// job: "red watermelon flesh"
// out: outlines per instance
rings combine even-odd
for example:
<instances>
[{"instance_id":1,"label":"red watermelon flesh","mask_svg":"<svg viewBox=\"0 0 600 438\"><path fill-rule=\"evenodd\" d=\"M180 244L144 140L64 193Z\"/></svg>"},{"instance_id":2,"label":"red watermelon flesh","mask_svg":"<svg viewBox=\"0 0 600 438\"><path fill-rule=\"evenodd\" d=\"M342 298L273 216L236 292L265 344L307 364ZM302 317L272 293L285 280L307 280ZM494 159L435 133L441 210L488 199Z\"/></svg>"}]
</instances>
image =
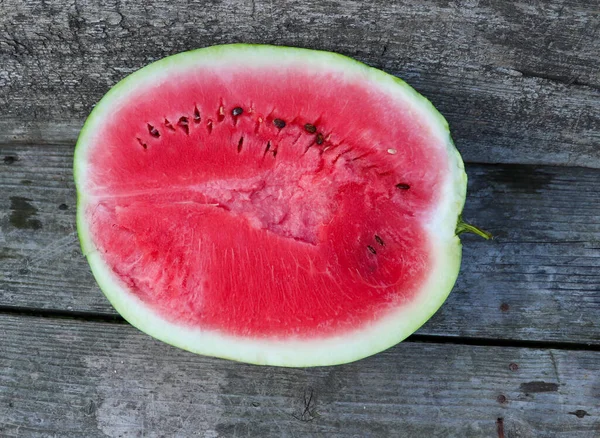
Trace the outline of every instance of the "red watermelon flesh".
<instances>
[{"instance_id":1,"label":"red watermelon flesh","mask_svg":"<svg viewBox=\"0 0 600 438\"><path fill-rule=\"evenodd\" d=\"M344 362L381 350L381 345L364 354L375 341L362 337L371 332L386 339L384 349L411 333L441 305L456 278L461 249L454 232L464 198L464 174L460 157L453 147L443 119L423 98L399 80L338 55L296 49L238 45L205 49L166 59L136 73L114 88L95 109L80 136L75 162L79 200L79 226L83 246L99 284L118 310L135 325L161 339L193 351L257 363L284 365L314 365ZM289 349L293 345L306 350L301 357ZM381 333L386 326L396 333Z\"/></svg>"}]
</instances>

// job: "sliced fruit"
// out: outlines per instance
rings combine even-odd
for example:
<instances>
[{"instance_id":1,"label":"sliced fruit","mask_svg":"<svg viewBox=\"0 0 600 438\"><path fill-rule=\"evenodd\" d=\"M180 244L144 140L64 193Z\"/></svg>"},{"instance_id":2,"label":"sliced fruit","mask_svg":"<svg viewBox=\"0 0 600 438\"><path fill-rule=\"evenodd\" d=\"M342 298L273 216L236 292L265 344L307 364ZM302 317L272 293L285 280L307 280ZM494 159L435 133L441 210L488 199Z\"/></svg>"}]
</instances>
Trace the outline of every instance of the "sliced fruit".
<instances>
[{"instance_id":1,"label":"sliced fruit","mask_svg":"<svg viewBox=\"0 0 600 438\"><path fill-rule=\"evenodd\" d=\"M356 360L390 347L414 332L439 308L451 290L460 268L461 246L455 232L466 194L466 177L460 156L452 142L446 121L429 102L401 80L341 55L304 49L249 45L227 45L202 49L165 58L130 75L107 93L88 118L76 146L75 177L78 193L78 229L84 253L101 288L115 308L133 325L158 339L193 352L254 363L288 366L332 365Z\"/></svg>"}]
</instances>

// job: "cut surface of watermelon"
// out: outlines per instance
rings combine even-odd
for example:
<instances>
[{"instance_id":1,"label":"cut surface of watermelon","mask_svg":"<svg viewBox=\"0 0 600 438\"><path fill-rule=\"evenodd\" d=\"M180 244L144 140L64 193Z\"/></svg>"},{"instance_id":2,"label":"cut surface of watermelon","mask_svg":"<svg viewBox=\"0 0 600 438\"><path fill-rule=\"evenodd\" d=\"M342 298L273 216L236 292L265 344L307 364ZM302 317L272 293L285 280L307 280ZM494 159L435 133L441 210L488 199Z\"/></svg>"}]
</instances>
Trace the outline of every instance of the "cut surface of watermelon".
<instances>
[{"instance_id":1,"label":"cut surface of watermelon","mask_svg":"<svg viewBox=\"0 0 600 438\"><path fill-rule=\"evenodd\" d=\"M420 327L442 304L457 278L462 248L455 232L466 194L466 177L461 159L452 142L446 121L425 98L399 79L341 55L304 49L254 45L225 45L196 50L165 58L130 75L108 92L88 118L77 143L74 166L78 198L78 229L83 251L102 290L119 313L137 328L165 342L197 353L260 364L288 366L332 365L360 359L396 344Z\"/></svg>"}]
</instances>

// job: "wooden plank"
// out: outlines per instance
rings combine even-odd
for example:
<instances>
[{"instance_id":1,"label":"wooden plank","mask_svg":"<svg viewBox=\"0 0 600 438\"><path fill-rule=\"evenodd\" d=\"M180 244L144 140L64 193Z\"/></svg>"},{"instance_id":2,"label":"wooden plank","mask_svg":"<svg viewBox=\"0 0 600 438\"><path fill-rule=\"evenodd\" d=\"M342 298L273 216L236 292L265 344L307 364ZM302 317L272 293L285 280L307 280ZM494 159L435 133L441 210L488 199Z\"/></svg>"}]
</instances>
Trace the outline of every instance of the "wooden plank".
<instances>
[{"instance_id":1,"label":"wooden plank","mask_svg":"<svg viewBox=\"0 0 600 438\"><path fill-rule=\"evenodd\" d=\"M597 0L566 1L550 0L542 2L490 0L484 2L435 0L403 2L349 0L290 2L284 0L216 1L203 2L153 0L141 6L138 1L94 2L89 0L42 2L31 0L3 0L0 18L0 115L0 142L73 142L82 123L94 103L119 79L148 63L169 54L213 44L244 41L298 46L339 51L406 79L434 102L450 121L457 142L469 162L568 164L600 168L600 45Z\"/></svg>"},{"instance_id":2,"label":"wooden plank","mask_svg":"<svg viewBox=\"0 0 600 438\"><path fill-rule=\"evenodd\" d=\"M440 344L404 343L383 353L352 364L328 368L292 369L254 366L197 356L158 342L127 325L5 316L0 319L3 347L0 354L0 432L2 436L117 437L201 436L206 437L260 436L267 437L320 436L352 436L369 437L398 436L415 438L446 437L501 437L499 419L505 437L538 438L593 438L600 434L600 352L528 349Z\"/></svg>"},{"instance_id":3,"label":"wooden plank","mask_svg":"<svg viewBox=\"0 0 600 438\"><path fill-rule=\"evenodd\" d=\"M600 171L595 169L504 165L471 165L466 168L471 180L465 218L496 234L495 241L488 242L469 236L464 237L464 254L462 271L454 291L439 313L419 331L423 334L593 343L600 344L600 303L599 296L600 274L600 201L597 188L600 184ZM72 146L21 146L0 147L0 194L0 303L10 307L115 314L97 287L78 246L75 224L75 192L71 174Z\"/></svg>"}]
</instances>

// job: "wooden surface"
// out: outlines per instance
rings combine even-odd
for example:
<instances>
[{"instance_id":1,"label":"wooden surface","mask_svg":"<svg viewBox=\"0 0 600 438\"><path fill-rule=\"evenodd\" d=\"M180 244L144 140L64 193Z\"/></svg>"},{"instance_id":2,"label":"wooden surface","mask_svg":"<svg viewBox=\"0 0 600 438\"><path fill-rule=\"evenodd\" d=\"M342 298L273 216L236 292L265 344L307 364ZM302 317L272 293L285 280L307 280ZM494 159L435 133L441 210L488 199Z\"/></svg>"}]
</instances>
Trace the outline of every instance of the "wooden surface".
<instances>
[{"instance_id":1,"label":"wooden surface","mask_svg":"<svg viewBox=\"0 0 600 438\"><path fill-rule=\"evenodd\" d=\"M433 101L449 120L466 160L478 162L545 163L600 167L600 70L598 66L600 16L597 0L555 0L535 1L477 0L400 2L348 0L290 2L285 0L217 1L178 1L156 0L144 2L121 0L115 2L2 0L0 22L0 140L30 142L72 142L92 105L120 78L150 62L176 52L218 43L257 42L335 50L404 78Z\"/></svg>"},{"instance_id":2,"label":"wooden surface","mask_svg":"<svg viewBox=\"0 0 600 438\"><path fill-rule=\"evenodd\" d=\"M480 165L466 165L470 179L469 196L464 215L468 219L490 230L496 237L490 242L464 235L463 266L455 290L443 308L419 333L425 334L492 338L590 343L600 345L600 301L598 297L600 278L600 208L593 204L599 200L600 169L512 165ZM0 146L0 157L13 157L11 164L4 164L0 178L0 190L11 194L0 201L0 232L3 237L0 270L0 300L5 307L116 314L98 288L80 251L75 228L75 194L72 172L73 145Z\"/></svg>"},{"instance_id":3,"label":"wooden surface","mask_svg":"<svg viewBox=\"0 0 600 438\"><path fill-rule=\"evenodd\" d=\"M332 0L286 1L117 1L113 2L0 0L0 437L136 437L327 436L505 438L600 437L600 17L597 0L565 1L437 0L405 2ZM338 51L404 78L429 98L450 121L454 137L466 161L470 182L465 218L496 234L490 243L465 235L463 264L457 286L440 311L411 340L371 358L340 367L293 370L250 366L192 355L160 343L137 331L119 318L98 289L79 250L75 226L75 194L71 168L74 142L86 115L98 99L120 79L141 66L169 54L213 44L239 41L292 45Z\"/></svg>"},{"instance_id":4,"label":"wooden surface","mask_svg":"<svg viewBox=\"0 0 600 438\"><path fill-rule=\"evenodd\" d=\"M404 343L384 353L353 364L329 368L291 369L252 366L193 355L153 340L127 325L21 317L5 317L0 322L0 332L6 339L0 359L0 419L0 434L30 436L87 436L210 437L257 436L290 437L294 436L413 437L498 437L498 419L502 419L505 437L548 438L596 437L600 421L598 415L600 352L586 352L441 344Z\"/></svg>"}]
</instances>

